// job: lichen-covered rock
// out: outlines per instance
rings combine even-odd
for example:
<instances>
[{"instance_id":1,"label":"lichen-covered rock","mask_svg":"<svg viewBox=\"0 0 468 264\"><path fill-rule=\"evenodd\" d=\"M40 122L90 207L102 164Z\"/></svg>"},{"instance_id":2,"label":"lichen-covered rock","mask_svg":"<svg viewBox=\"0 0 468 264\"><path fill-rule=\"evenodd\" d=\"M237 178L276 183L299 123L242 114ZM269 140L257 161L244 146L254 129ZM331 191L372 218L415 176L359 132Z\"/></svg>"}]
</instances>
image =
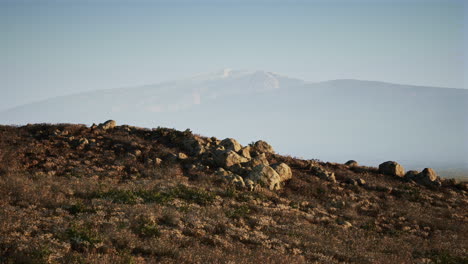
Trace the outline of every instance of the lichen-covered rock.
<instances>
[{"instance_id":1,"label":"lichen-covered rock","mask_svg":"<svg viewBox=\"0 0 468 264\"><path fill-rule=\"evenodd\" d=\"M405 173L404 169L401 165L394 161L388 161L379 165L379 172L383 174L391 175L400 177L404 177Z\"/></svg>"},{"instance_id":2,"label":"lichen-covered rock","mask_svg":"<svg viewBox=\"0 0 468 264\"><path fill-rule=\"evenodd\" d=\"M280 182L281 184L281 178L277 172L272 168L270 166L260 165L259 165L254 168L253 169L249 175L248 178L254 182L258 183L267 188L271 190L279 190L281 187Z\"/></svg>"},{"instance_id":3,"label":"lichen-covered rock","mask_svg":"<svg viewBox=\"0 0 468 264\"><path fill-rule=\"evenodd\" d=\"M227 150L231 150L237 152L241 150L242 148L241 144L239 143L234 139L230 138L226 138L220 142L220 145L224 147L226 151Z\"/></svg>"},{"instance_id":4,"label":"lichen-covered rock","mask_svg":"<svg viewBox=\"0 0 468 264\"><path fill-rule=\"evenodd\" d=\"M281 179L281 181L285 181L291 179L292 179L292 171L290 167L287 164L283 163L279 163L281 164L276 164L271 166L279 175Z\"/></svg>"},{"instance_id":5,"label":"lichen-covered rock","mask_svg":"<svg viewBox=\"0 0 468 264\"><path fill-rule=\"evenodd\" d=\"M266 142L262 140L260 140L254 143L254 149L259 152L262 153L275 153L275 152L272 146Z\"/></svg>"}]
</instances>

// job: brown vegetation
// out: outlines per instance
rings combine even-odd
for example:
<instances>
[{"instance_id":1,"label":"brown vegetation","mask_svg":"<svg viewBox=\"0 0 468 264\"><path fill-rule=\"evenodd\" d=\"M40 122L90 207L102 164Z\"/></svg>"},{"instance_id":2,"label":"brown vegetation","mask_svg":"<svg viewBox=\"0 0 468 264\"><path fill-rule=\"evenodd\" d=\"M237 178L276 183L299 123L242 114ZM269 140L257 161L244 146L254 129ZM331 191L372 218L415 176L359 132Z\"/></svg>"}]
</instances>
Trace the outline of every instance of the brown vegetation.
<instances>
[{"instance_id":1,"label":"brown vegetation","mask_svg":"<svg viewBox=\"0 0 468 264\"><path fill-rule=\"evenodd\" d=\"M380 174L377 168L321 162L316 160L304 160L283 156L270 152L265 155L270 164L284 162L292 168L293 178L283 183L282 189L274 191L258 186L252 191L233 185L215 173L220 168L214 163L188 151L183 142L194 137L217 144L217 139L200 137L189 132L162 128L152 130L125 126L107 128L65 124L52 125L38 124L20 127L0 126L0 263L300 263L468 263L468 204L466 184L445 180L441 186L423 186L399 177ZM335 175L336 181L321 179L311 167L316 165Z\"/></svg>"}]
</instances>

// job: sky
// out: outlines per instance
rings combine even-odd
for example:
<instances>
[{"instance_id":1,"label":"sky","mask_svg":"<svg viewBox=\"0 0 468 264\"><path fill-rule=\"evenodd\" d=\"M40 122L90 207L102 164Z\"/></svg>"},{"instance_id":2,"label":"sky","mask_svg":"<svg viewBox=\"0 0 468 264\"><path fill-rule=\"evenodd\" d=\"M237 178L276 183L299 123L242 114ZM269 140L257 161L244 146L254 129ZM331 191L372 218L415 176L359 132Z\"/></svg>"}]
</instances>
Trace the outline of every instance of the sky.
<instances>
[{"instance_id":1,"label":"sky","mask_svg":"<svg viewBox=\"0 0 468 264\"><path fill-rule=\"evenodd\" d=\"M94 90L145 85L192 76L199 73L218 71L224 68L266 70L309 81L322 81L336 79L358 79L441 87L468 88L467 50L468 8L464 0L312 0L308 1L250 0L174 0L170 1L116 0L61 0L0 0L0 110L30 102L57 96Z\"/></svg>"}]
</instances>

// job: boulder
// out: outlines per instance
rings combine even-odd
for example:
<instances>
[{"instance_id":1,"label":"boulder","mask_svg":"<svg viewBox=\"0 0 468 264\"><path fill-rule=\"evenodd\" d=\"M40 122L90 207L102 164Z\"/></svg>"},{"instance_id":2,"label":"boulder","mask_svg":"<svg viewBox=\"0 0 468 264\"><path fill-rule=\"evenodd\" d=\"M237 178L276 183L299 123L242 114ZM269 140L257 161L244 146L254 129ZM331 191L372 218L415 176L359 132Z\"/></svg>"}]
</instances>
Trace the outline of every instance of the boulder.
<instances>
[{"instance_id":1,"label":"boulder","mask_svg":"<svg viewBox=\"0 0 468 264\"><path fill-rule=\"evenodd\" d=\"M259 152L262 153L272 153L274 154L275 152L272 146L266 142L262 140L260 140L254 143L254 149Z\"/></svg>"},{"instance_id":2,"label":"boulder","mask_svg":"<svg viewBox=\"0 0 468 264\"><path fill-rule=\"evenodd\" d=\"M379 165L379 172L383 174L391 175L400 177L404 177L405 173L404 169L401 165L394 161L388 161Z\"/></svg>"},{"instance_id":3,"label":"boulder","mask_svg":"<svg viewBox=\"0 0 468 264\"><path fill-rule=\"evenodd\" d=\"M227 168L237 164L238 164L250 161L246 158L241 156L232 150L225 151L219 150L218 150L214 152L214 156L213 157L216 164L221 167Z\"/></svg>"},{"instance_id":4,"label":"boulder","mask_svg":"<svg viewBox=\"0 0 468 264\"><path fill-rule=\"evenodd\" d=\"M247 166L253 168L259 165L264 165L269 166L269 163L267 159L266 160L266 156L263 152L262 154L256 156L249 161L246 165Z\"/></svg>"},{"instance_id":5,"label":"boulder","mask_svg":"<svg viewBox=\"0 0 468 264\"><path fill-rule=\"evenodd\" d=\"M345 165L352 167L359 166L358 162L354 160L350 160L346 162Z\"/></svg>"},{"instance_id":6,"label":"boulder","mask_svg":"<svg viewBox=\"0 0 468 264\"><path fill-rule=\"evenodd\" d=\"M116 121L112 120L109 120L101 124L99 124L98 128L105 130L112 129L116 127Z\"/></svg>"},{"instance_id":7,"label":"boulder","mask_svg":"<svg viewBox=\"0 0 468 264\"><path fill-rule=\"evenodd\" d=\"M280 186L281 180L281 178L277 172L272 168L270 166L262 165L257 165L251 172L248 176L248 180L249 179L255 183L258 183L267 188L271 190L278 190L282 187Z\"/></svg>"},{"instance_id":8,"label":"boulder","mask_svg":"<svg viewBox=\"0 0 468 264\"><path fill-rule=\"evenodd\" d=\"M235 186L236 188L241 189L245 188L246 186L242 177L238 175L234 174L231 174L225 177L225 179L227 179L229 183Z\"/></svg>"},{"instance_id":9,"label":"boulder","mask_svg":"<svg viewBox=\"0 0 468 264\"><path fill-rule=\"evenodd\" d=\"M184 149L189 153L195 155L199 155L204 153L205 152L205 148L202 143L201 140L199 140L195 138L188 138L190 139L185 139L182 144L183 144Z\"/></svg>"},{"instance_id":10,"label":"boulder","mask_svg":"<svg viewBox=\"0 0 468 264\"><path fill-rule=\"evenodd\" d=\"M279 163L281 164L276 164L271 166L279 175L281 179L281 181L285 181L291 179L292 177L292 171L290 167L287 164L283 163Z\"/></svg>"},{"instance_id":11,"label":"boulder","mask_svg":"<svg viewBox=\"0 0 468 264\"><path fill-rule=\"evenodd\" d=\"M415 179L416 182L425 185L440 185L440 182L436 173L433 169L429 168L425 168L422 172L417 175Z\"/></svg>"},{"instance_id":12,"label":"boulder","mask_svg":"<svg viewBox=\"0 0 468 264\"><path fill-rule=\"evenodd\" d=\"M405 174L404 178L408 180L416 180L417 177L419 173L420 172L415 170L411 170L409 171Z\"/></svg>"},{"instance_id":13,"label":"boulder","mask_svg":"<svg viewBox=\"0 0 468 264\"><path fill-rule=\"evenodd\" d=\"M230 138L226 138L220 142L220 145L224 147L226 151L227 150L232 150L236 152L240 151L242 147L240 143L239 143L234 139Z\"/></svg>"}]
</instances>

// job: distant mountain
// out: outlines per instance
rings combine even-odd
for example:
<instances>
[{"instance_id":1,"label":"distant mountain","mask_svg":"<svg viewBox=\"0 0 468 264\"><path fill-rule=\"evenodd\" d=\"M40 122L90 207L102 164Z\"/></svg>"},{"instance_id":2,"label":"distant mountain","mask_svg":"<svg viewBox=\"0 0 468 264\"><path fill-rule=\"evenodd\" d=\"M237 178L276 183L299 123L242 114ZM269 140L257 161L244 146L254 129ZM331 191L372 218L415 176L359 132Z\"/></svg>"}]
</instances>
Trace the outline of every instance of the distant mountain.
<instances>
[{"instance_id":1,"label":"distant mountain","mask_svg":"<svg viewBox=\"0 0 468 264\"><path fill-rule=\"evenodd\" d=\"M54 98L17 107L0 113L0 124L20 124L44 122L51 123L69 122L91 124L113 119L120 123L129 123L149 127L163 126L184 129L188 127L198 132L221 137L235 137L245 144L258 139L264 139L274 144L280 153L299 155L303 157L342 162L352 158L364 164L375 165L386 160L395 160L410 168L434 167L441 170L468 169L468 90L404 85L379 82L354 80L336 80L317 83L312 83L264 71L238 71L226 69L215 73L198 75L192 78L141 87L103 90Z\"/></svg>"}]
</instances>

